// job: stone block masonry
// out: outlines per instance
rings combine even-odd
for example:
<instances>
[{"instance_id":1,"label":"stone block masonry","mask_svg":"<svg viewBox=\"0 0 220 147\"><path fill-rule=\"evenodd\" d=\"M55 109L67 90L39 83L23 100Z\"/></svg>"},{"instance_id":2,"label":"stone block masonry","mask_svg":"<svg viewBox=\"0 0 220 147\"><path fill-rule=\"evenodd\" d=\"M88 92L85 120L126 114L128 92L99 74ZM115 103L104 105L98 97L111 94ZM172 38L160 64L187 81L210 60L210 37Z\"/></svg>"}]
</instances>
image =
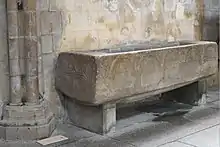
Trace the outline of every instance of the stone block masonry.
<instances>
[{"instance_id":1,"label":"stone block masonry","mask_svg":"<svg viewBox=\"0 0 220 147\"><path fill-rule=\"evenodd\" d=\"M0 124L1 131L0 138L6 140L32 140L44 138L49 137L54 130L56 125L53 113L50 111L48 102L40 95L39 89L39 85L38 54L39 56L38 49L39 39L37 32L38 32L37 13L37 0L7 0L5 4L7 17L8 31L7 35L8 37L8 62L9 90L9 96L5 102L3 102L2 109Z\"/></svg>"},{"instance_id":2,"label":"stone block masonry","mask_svg":"<svg viewBox=\"0 0 220 147\"><path fill-rule=\"evenodd\" d=\"M40 97L47 101L51 109L59 120L64 120L64 111L59 98L55 89L54 76L54 67L59 53L65 51L71 51L93 49L109 47L122 42L128 42L135 39L140 40L182 40L186 39L193 40L197 40L201 39L201 29L203 28L202 21L203 13L203 1L197 0L186 1L178 4L173 0L168 0L160 1L156 0L141 2L137 0L126 0L122 8L119 4L119 1L95 0L25 0L19 0L19 5L16 0L0 0L0 19L6 21L0 21L0 100L0 104L9 104L14 106L23 104L23 102L30 105L34 104L41 105ZM184 11L177 11L177 4L180 9L184 7ZM214 30L209 27L203 27L207 30ZM207 14L213 15L215 12ZM207 6L212 6L206 3ZM212 5L217 7L217 4ZM207 2L212 3L212 1Z\"/></svg>"}]
</instances>

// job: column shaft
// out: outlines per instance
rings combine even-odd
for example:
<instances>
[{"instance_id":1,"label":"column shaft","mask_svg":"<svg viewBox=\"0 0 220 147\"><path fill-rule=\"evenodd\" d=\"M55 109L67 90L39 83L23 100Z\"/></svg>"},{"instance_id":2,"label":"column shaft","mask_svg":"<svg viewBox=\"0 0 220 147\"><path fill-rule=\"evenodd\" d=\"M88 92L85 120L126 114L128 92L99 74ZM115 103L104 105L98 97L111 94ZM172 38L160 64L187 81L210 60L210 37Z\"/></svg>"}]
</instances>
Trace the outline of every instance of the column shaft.
<instances>
[{"instance_id":1,"label":"column shaft","mask_svg":"<svg viewBox=\"0 0 220 147\"><path fill-rule=\"evenodd\" d=\"M29 1L25 0L24 3L24 25L25 33L24 31L25 41L24 46L26 54L26 88L26 102L29 103L38 103L39 101L40 96L39 95L39 89L38 70L38 40L37 33L36 6L36 2L35 0Z\"/></svg>"},{"instance_id":2,"label":"column shaft","mask_svg":"<svg viewBox=\"0 0 220 147\"><path fill-rule=\"evenodd\" d=\"M7 0L7 12L8 20L7 18L8 30L8 38L9 62L10 71L9 69L10 78L9 94L10 98L10 99L9 103L13 105L19 105L21 104L24 90L24 88L22 85L22 72L21 68L22 66L20 61L21 57L20 44L19 36L20 38L19 31L19 23L18 19L17 2L15 1Z\"/></svg>"}]
</instances>

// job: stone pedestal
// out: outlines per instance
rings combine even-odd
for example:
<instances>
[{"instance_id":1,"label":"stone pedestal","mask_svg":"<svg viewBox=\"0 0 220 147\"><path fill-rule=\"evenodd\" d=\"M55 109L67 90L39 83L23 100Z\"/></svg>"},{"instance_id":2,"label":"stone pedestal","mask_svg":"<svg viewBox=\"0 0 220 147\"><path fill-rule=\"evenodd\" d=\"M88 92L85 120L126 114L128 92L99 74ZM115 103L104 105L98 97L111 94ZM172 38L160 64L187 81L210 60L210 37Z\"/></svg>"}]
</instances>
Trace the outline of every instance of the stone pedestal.
<instances>
[{"instance_id":1,"label":"stone pedestal","mask_svg":"<svg viewBox=\"0 0 220 147\"><path fill-rule=\"evenodd\" d=\"M77 101L75 101L71 99L65 98L65 109L67 110L68 116L72 123L77 126L85 129L89 131L97 133L102 135L112 131L114 131L116 122L116 104L104 104L96 106L91 106L82 104Z\"/></svg>"},{"instance_id":2,"label":"stone pedestal","mask_svg":"<svg viewBox=\"0 0 220 147\"><path fill-rule=\"evenodd\" d=\"M3 114L0 121L0 139L9 140L26 140L26 141L30 140L34 140L44 138L50 136L51 134L54 130L56 126L55 120L52 113L49 111L47 102L42 100L41 100L39 104L31 105L15 106L11 106L7 105L3 106Z\"/></svg>"},{"instance_id":3,"label":"stone pedestal","mask_svg":"<svg viewBox=\"0 0 220 147\"><path fill-rule=\"evenodd\" d=\"M162 94L161 99L170 100L174 100L178 102L185 103L185 104L198 105L199 101L203 98L206 98L207 90L207 81L206 79L202 79L198 81L188 85L182 87Z\"/></svg>"}]
</instances>

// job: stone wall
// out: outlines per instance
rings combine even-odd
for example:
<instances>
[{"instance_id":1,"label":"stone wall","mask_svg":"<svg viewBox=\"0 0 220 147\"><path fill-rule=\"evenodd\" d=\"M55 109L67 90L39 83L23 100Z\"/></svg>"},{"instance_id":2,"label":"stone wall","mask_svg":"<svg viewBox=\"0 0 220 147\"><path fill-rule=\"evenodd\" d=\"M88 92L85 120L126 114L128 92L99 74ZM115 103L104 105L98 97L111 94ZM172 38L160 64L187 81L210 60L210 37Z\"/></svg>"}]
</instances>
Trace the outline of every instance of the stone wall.
<instances>
[{"instance_id":1,"label":"stone wall","mask_svg":"<svg viewBox=\"0 0 220 147\"><path fill-rule=\"evenodd\" d=\"M8 59L7 42L7 32L6 15L6 4L4 0L0 0L0 106L2 102L7 101L7 100L9 97L9 78L8 63Z\"/></svg>"},{"instance_id":2,"label":"stone wall","mask_svg":"<svg viewBox=\"0 0 220 147\"><path fill-rule=\"evenodd\" d=\"M220 4L219 0L204 0L205 7L204 8L204 15L203 32L203 40L215 41L217 42L219 34L219 14Z\"/></svg>"},{"instance_id":3,"label":"stone wall","mask_svg":"<svg viewBox=\"0 0 220 147\"><path fill-rule=\"evenodd\" d=\"M203 30L203 36L202 38L203 40L214 41L217 43L219 43L219 36L220 32L219 27L219 21L220 13L219 8L220 10L220 4L219 0L204 0L204 13ZM218 73L209 79L208 82L210 87L214 86L218 86L219 84L219 73L220 75L219 71Z\"/></svg>"},{"instance_id":4,"label":"stone wall","mask_svg":"<svg viewBox=\"0 0 220 147\"><path fill-rule=\"evenodd\" d=\"M203 12L202 1L198 0L186 0L182 3L179 3L175 0L92 0L38 0L38 12L37 16L39 21L39 42L40 52L39 61L40 77L39 81L41 94L50 102L53 110L56 114L62 114L63 111L54 86L54 65L59 52L74 50L80 50L97 49L107 47L124 42L127 42L135 40L166 40L170 41L175 40L200 40L202 36L202 24L201 24Z\"/></svg>"}]
</instances>

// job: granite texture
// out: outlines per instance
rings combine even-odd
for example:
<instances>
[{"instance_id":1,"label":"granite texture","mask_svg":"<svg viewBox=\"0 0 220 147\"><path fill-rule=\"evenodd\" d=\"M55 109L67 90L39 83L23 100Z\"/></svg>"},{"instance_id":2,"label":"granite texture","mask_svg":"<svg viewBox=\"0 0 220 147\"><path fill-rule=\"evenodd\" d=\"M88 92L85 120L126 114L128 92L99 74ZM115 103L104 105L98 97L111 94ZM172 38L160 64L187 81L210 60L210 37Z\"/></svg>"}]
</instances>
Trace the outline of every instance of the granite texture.
<instances>
[{"instance_id":1,"label":"granite texture","mask_svg":"<svg viewBox=\"0 0 220 147\"><path fill-rule=\"evenodd\" d=\"M165 89L168 91L173 89L179 85L183 84L183 85L212 75L217 72L218 64L218 60L217 47L216 43L208 42L198 42L184 43L183 41L182 45L162 48L155 48L147 49L142 45L136 47L132 47L133 51L123 52L117 49L111 49L111 52L106 50L78 52L64 52L59 55L56 67L56 88L69 97L88 104L100 104L115 100L122 99L129 96ZM130 48L125 45L125 49Z\"/></svg>"}]
</instances>

